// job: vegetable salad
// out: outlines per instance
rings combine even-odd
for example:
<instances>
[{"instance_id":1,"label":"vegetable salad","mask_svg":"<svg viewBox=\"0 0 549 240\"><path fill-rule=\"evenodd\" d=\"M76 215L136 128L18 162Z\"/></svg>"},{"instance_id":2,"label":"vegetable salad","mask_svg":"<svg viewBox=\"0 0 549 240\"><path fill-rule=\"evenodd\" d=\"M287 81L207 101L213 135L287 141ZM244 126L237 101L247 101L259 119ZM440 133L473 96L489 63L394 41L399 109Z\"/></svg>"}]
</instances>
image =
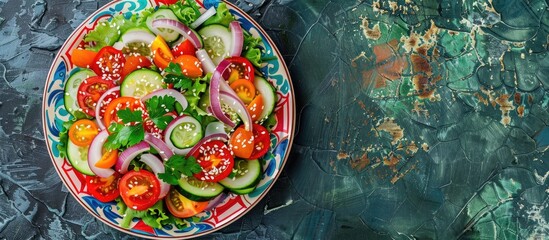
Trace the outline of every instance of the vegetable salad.
<instances>
[{"instance_id":1,"label":"vegetable salad","mask_svg":"<svg viewBox=\"0 0 549 240\"><path fill-rule=\"evenodd\" d=\"M182 228L186 223L182 220L214 207L229 194L247 194L254 191L263 174L262 159L270 149L270 130L276 119L273 112L277 100L275 88L256 69L262 65L260 39L245 31L223 3L209 9L203 9L193 1L165 1L164 5L148 9L129 17L121 14L99 23L71 53L71 60L78 68L69 78L65 86L64 105L73 117L65 123L61 138L60 152L75 169L86 176L86 186L92 196L103 202L116 201L120 212L124 214L122 227L128 227L134 218L140 218L148 225L157 229L170 223Z\"/></svg>"}]
</instances>

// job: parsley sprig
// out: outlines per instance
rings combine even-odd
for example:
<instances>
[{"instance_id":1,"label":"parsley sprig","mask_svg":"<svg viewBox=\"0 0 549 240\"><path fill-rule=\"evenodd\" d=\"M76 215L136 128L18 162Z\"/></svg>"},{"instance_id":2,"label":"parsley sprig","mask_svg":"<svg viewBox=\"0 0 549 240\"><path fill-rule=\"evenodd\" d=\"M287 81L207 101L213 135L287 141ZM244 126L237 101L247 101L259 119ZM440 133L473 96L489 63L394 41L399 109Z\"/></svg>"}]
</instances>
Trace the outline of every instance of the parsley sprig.
<instances>
[{"instance_id":1,"label":"parsley sprig","mask_svg":"<svg viewBox=\"0 0 549 240\"><path fill-rule=\"evenodd\" d=\"M109 127L110 134L104 146L108 149L116 149L129 147L135 145L144 140L145 131L144 126L144 122L150 119L150 120L154 122L159 129L165 130L168 124L172 120L171 116L164 115L169 112L174 111L176 102L174 97L168 96L159 97L158 95L147 100L145 103L148 115L148 119L143 119L143 110L132 110L128 108L119 110L116 114L123 123L112 123Z\"/></svg>"},{"instance_id":2,"label":"parsley sprig","mask_svg":"<svg viewBox=\"0 0 549 240\"><path fill-rule=\"evenodd\" d=\"M201 167L193 156L187 158L183 156L178 155L174 155L164 163L165 167L165 173L158 174L159 179L162 179L163 181L172 185L177 185L179 180L183 175L187 176L191 176L202 171Z\"/></svg>"}]
</instances>

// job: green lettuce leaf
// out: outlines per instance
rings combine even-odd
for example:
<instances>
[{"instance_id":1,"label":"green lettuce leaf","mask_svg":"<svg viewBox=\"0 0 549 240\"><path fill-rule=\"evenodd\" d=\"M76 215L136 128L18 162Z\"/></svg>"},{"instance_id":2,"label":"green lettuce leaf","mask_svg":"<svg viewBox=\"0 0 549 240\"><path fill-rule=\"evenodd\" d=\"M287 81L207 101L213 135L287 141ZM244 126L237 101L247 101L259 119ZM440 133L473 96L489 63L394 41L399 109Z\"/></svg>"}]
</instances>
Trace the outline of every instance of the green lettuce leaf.
<instances>
[{"instance_id":1,"label":"green lettuce leaf","mask_svg":"<svg viewBox=\"0 0 549 240\"><path fill-rule=\"evenodd\" d=\"M260 44L262 40L263 39L254 37L250 34L246 32L244 32L243 52L244 52L243 56L249 60L253 65L257 67L261 67L262 59L262 54Z\"/></svg>"},{"instance_id":2,"label":"green lettuce leaf","mask_svg":"<svg viewBox=\"0 0 549 240\"><path fill-rule=\"evenodd\" d=\"M85 36L84 41L88 43L93 42L96 44L92 47L87 47L88 50L98 51L102 48L106 46L112 46L120 37L123 33L132 28L141 27L146 27L146 20L149 15L153 13L154 9L150 8L145 10L138 14L134 14L127 18L121 14L114 16L108 20L100 21L94 30L90 32Z\"/></svg>"},{"instance_id":3,"label":"green lettuce leaf","mask_svg":"<svg viewBox=\"0 0 549 240\"><path fill-rule=\"evenodd\" d=\"M205 26L213 24L219 24L228 27L230 23L231 22L235 20L234 16L230 13L225 3L221 2L216 10L216 14L203 23L203 26Z\"/></svg>"},{"instance_id":4,"label":"green lettuce leaf","mask_svg":"<svg viewBox=\"0 0 549 240\"><path fill-rule=\"evenodd\" d=\"M117 200L117 205L120 211L124 216L121 223L122 227L128 228L134 218L138 218L142 219L145 224L154 228L160 229L164 225L171 223L170 216L167 211L164 207L164 201L158 201L155 205L151 207L146 210L140 211L129 208L121 201ZM125 207L125 211L123 213L121 209L124 209ZM119 206L123 204L123 207Z\"/></svg>"},{"instance_id":5,"label":"green lettuce leaf","mask_svg":"<svg viewBox=\"0 0 549 240\"><path fill-rule=\"evenodd\" d=\"M188 26L196 20L201 14L199 10L192 5L178 1L177 3L169 5L169 9L173 12L182 23ZM194 1L190 1L193 2L194 4Z\"/></svg>"}]
</instances>

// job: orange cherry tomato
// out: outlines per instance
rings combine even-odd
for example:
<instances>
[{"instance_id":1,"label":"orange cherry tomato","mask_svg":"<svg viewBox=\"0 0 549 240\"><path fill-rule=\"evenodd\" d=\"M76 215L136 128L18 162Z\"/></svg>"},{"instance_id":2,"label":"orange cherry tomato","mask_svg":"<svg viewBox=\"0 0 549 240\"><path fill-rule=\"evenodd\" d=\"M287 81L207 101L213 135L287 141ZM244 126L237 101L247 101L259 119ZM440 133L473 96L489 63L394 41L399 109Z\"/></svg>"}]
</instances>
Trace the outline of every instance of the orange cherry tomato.
<instances>
[{"instance_id":1,"label":"orange cherry tomato","mask_svg":"<svg viewBox=\"0 0 549 240\"><path fill-rule=\"evenodd\" d=\"M253 132L245 130L244 125L239 126L232 134L229 141L229 145L235 156L242 158L249 158L254 150L254 145Z\"/></svg>"},{"instance_id":2,"label":"orange cherry tomato","mask_svg":"<svg viewBox=\"0 0 549 240\"><path fill-rule=\"evenodd\" d=\"M256 89L254 85L251 81L244 79L239 79L235 81L229 86L237 93L237 94L240 99L246 104L250 103L254 98L256 94Z\"/></svg>"},{"instance_id":3,"label":"orange cherry tomato","mask_svg":"<svg viewBox=\"0 0 549 240\"><path fill-rule=\"evenodd\" d=\"M143 56L128 56L127 58L126 56L126 61L124 66L122 70L122 78L128 75L135 70L151 66L151 62L150 61L147 57Z\"/></svg>"},{"instance_id":4,"label":"orange cherry tomato","mask_svg":"<svg viewBox=\"0 0 549 240\"><path fill-rule=\"evenodd\" d=\"M95 164L96 167L103 168L110 168L115 165L116 162L118 158L118 150L114 149L112 150L108 150L104 151L102 156L99 161Z\"/></svg>"},{"instance_id":5,"label":"orange cherry tomato","mask_svg":"<svg viewBox=\"0 0 549 240\"><path fill-rule=\"evenodd\" d=\"M264 108L264 103L263 98L261 94L257 94L254 99L247 105L247 109L251 117L252 121L252 122L256 122L259 119Z\"/></svg>"},{"instance_id":6,"label":"orange cherry tomato","mask_svg":"<svg viewBox=\"0 0 549 240\"><path fill-rule=\"evenodd\" d=\"M95 58L98 53L90 50L80 49L76 48L78 49L73 50L72 54L71 55L71 61L77 66L83 68L89 68L93 65L94 61Z\"/></svg>"},{"instance_id":7,"label":"orange cherry tomato","mask_svg":"<svg viewBox=\"0 0 549 240\"><path fill-rule=\"evenodd\" d=\"M151 45L151 49L153 53L153 60L156 66L157 66L161 69L165 69L174 58L172 53L170 49L165 41L161 36L157 36L156 38Z\"/></svg>"},{"instance_id":8,"label":"orange cherry tomato","mask_svg":"<svg viewBox=\"0 0 549 240\"><path fill-rule=\"evenodd\" d=\"M179 218L186 218L191 217L203 211L208 205L208 201L204 202L199 202L193 201L185 197L181 194L174 188L172 188L165 199L166 206L172 215Z\"/></svg>"},{"instance_id":9,"label":"orange cherry tomato","mask_svg":"<svg viewBox=\"0 0 549 240\"><path fill-rule=\"evenodd\" d=\"M81 119L72 124L69 130L69 138L71 142L78 146L84 147L90 145L93 139L99 132L97 126L93 121L86 119Z\"/></svg>"},{"instance_id":10,"label":"orange cherry tomato","mask_svg":"<svg viewBox=\"0 0 549 240\"><path fill-rule=\"evenodd\" d=\"M179 64L181 68L183 74L188 77L193 78L201 77L203 75L203 71L201 66L201 62L195 57L191 55L182 55L178 57L172 62Z\"/></svg>"},{"instance_id":11,"label":"orange cherry tomato","mask_svg":"<svg viewBox=\"0 0 549 240\"><path fill-rule=\"evenodd\" d=\"M113 122L120 122L117 115L117 111L128 108L133 111L137 110L141 110L143 113L145 115L144 107L142 103L139 99L131 97L121 97L114 99L108 104L103 117L104 123L107 128ZM147 117L144 115L144 119Z\"/></svg>"}]
</instances>

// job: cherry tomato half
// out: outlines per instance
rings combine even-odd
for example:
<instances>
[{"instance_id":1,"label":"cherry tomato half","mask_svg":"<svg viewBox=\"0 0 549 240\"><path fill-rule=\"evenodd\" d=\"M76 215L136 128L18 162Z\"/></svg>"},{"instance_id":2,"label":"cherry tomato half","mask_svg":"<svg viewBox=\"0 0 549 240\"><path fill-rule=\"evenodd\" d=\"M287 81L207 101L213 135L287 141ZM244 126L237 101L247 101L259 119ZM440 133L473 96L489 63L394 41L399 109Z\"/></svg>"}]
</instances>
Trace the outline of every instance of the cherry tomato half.
<instances>
[{"instance_id":1,"label":"cherry tomato half","mask_svg":"<svg viewBox=\"0 0 549 240\"><path fill-rule=\"evenodd\" d=\"M230 84L230 87L236 92L238 97L246 104L250 103L254 98L256 94L256 89L252 81L251 81L244 79L238 79Z\"/></svg>"},{"instance_id":2,"label":"cherry tomato half","mask_svg":"<svg viewBox=\"0 0 549 240\"><path fill-rule=\"evenodd\" d=\"M174 188L172 188L165 199L166 206L172 215L179 218L186 218L191 217L203 211L208 205L208 201L204 202L198 202L190 200L181 194Z\"/></svg>"},{"instance_id":3,"label":"cherry tomato half","mask_svg":"<svg viewBox=\"0 0 549 240\"><path fill-rule=\"evenodd\" d=\"M241 57L232 57L225 59L231 63L230 68L226 71L223 74L224 79L228 79L229 83L233 83L235 81L239 79L245 79L253 82L255 77L255 70L253 66L247 58Z\"/></svg>"},{"instance_id":4,"label":"cherry tomato half","mask_svg":"<svg viewBox=\"0 0 549 240\"><path fill-rule=\"evenodd\" d=\"M189 55L182 55L173 60L173 62L179 64L181 68L183 75L184 75L191 78L197 78L202 76L203 74L201 63L195 56Z\"/></svg>"},{"instance_id":5,"label":"cherry tomato half","mask_svg":"<svg viewBox=\"0 0 549 240\"><path fill-rule=\"evenodd\" d=\"M229 149L225 143L221 141L217 140L213 140L206 143L201 146L198 151L195 152L193 156L196 158L198 164L202 167L202 171L194 175L197 179L210 182L217 182L225 178L229 175L233 168L234 164L234 159Z\"/></svg>"},{"instance_id":6,"label":"cherry tomato half","mask_svg":"<svg viewBox=\"0 0 549 240\"><path fill-rule=\"evenodd\" d=\"M160 183L156 176L152 173L148 171L144 170L135 171L131 170L123 176L119 182L120 195L128 207L137 210L143 210L147 209L152 206L158 201L160 193Z\"/></svg>"},{"instance_id":7,"label":"cherry tomato half","mask_svg":"<svg viewBox=\"0 0 549 240\"><path fill-rule=\"evenodd\" d=\"M88 190L91 195L97 199L102 202L109 202L115 200L119 195L118 184L120 179L120 175L116 172L111 176L106 178L102 178L97 176L86 176L86 183Z\"/></svg>"},{"instance_id":8,"label":"cherry tomato half","mask_svg":"<svg viewBox=\"0 0 549 240\"><path fill-rule=\"evenodd\" d=\"M195 56L196 51L197 51L193 44L192 44L190 40L186 39L186 40L175 46L172 50L174 57L178 57L182 55L190 55Z\"/></svg>"},{"instance_id":9,"label":"cherry tomato half","mask_svg":"<svg viewBox=\"0 0 549 240\"><path fill-rule=\"evenodd\" d=\"M97 75L102 77L107 80L115 82L117 85L122 75L122 70L125 64L126 59L121 51L114 48L115 47L107 46L102 48L96 56L91 67L91 68Z\"/></svg>"},{"instance_id":10,"label":"cherry tomato half","mask_svg":"<svg viewBox=\"0 0 549 240\"><path fill-rule=\"evenodd\" d=\"M113 82L106 80L99 76L95 76L85 79L80 85L78 89L77 96L78 103L83 112L90 116L95 117L95 108L102 94L109 89L115 86Z\"/></svg>"},{"instance_id":11,"label":"cherry tomato half","mask_svg":"<svg viewBox=\"0 0 549 240\"><path fill-rule=\"evenodd\" d=\"M157 36L151 45L151 49L153 53L153 60L156 66L163 70L164 69L166 68L173 59L174 58L172 53L170 49L165 41L161 36Z\"/></svg>"},{"instance_id":12,"label":"cherry tomato half","mask_svg":"<svg viewBox=\"0 0 549 240\"><path fill-rule=\"evenodd\" d=\"M120 123L120 120L118 118L117 111L128 108L133 111L140 110L142 111L144 120L148 115L144 109L143 103L139 99L131 97L120 97L112 100L107 106L105 112L103 119L105 126L108 128L112 122Z\"/></svg>"},{"instance_id":13,"label":"cherry tomato half","mask_svg":"<svg viewBox=\"0 0 549 240\"><path fill-rule=\"evenodd\" d=\"M253 132L246 130L243 124L232 133L229 141L229 145L235 156L242 158L248 158L251 156L254 149L254 136Z\"/></svg>"},{"instance_id":14,"label":"cherry tomato half","mask_svg":"<svg viewBox=\"0 0 549 240\"><path fill-rule=\"evenodd\" d=\"M264 103L263 98L261 94L257 94L254 99L248 104L247 109L250 115L253 122L255 122L260 119L262 111L263 111L264 107Z\"/></svg>"},{"instance_id":15,"label":"cherry tomato half","mask_svg":"<svg viewBox=\"0 0 549 240\"><path fill-rule=\"evenodd\" d=\"M131 55L126 58L126 60L125 64L122 70L122 78L128 75L135 70L151 66L152 63L150 61L147 57L143 56L135 56Z\"/></svg>"},{"instance_id":16,"label":"cherry tomato half","mask_svg":"<svg viewBox=\"0 0 549 240\"><path fill-rule=\"evenodd\" d=\"M84 147L90 145L95 136L99 133L97 125L93 121L86 119L81 119L72 124L69 130L69 138L71 142L78 146Z\"/></svg>"},{"instance_id":17,"label":"cherry tomato half","mask_svg":"<svg viewBox=\"0 0 549 240\"><path fill-rule=\"evenodd\" d=\"M248 159L258 159L264 156L267 152L269 150L271 141L270 140L270 135L266 128L258 124L253 123L253 127L254 143L254 147L253 151L251 155Z\"/></svg>"}]
</instances>

